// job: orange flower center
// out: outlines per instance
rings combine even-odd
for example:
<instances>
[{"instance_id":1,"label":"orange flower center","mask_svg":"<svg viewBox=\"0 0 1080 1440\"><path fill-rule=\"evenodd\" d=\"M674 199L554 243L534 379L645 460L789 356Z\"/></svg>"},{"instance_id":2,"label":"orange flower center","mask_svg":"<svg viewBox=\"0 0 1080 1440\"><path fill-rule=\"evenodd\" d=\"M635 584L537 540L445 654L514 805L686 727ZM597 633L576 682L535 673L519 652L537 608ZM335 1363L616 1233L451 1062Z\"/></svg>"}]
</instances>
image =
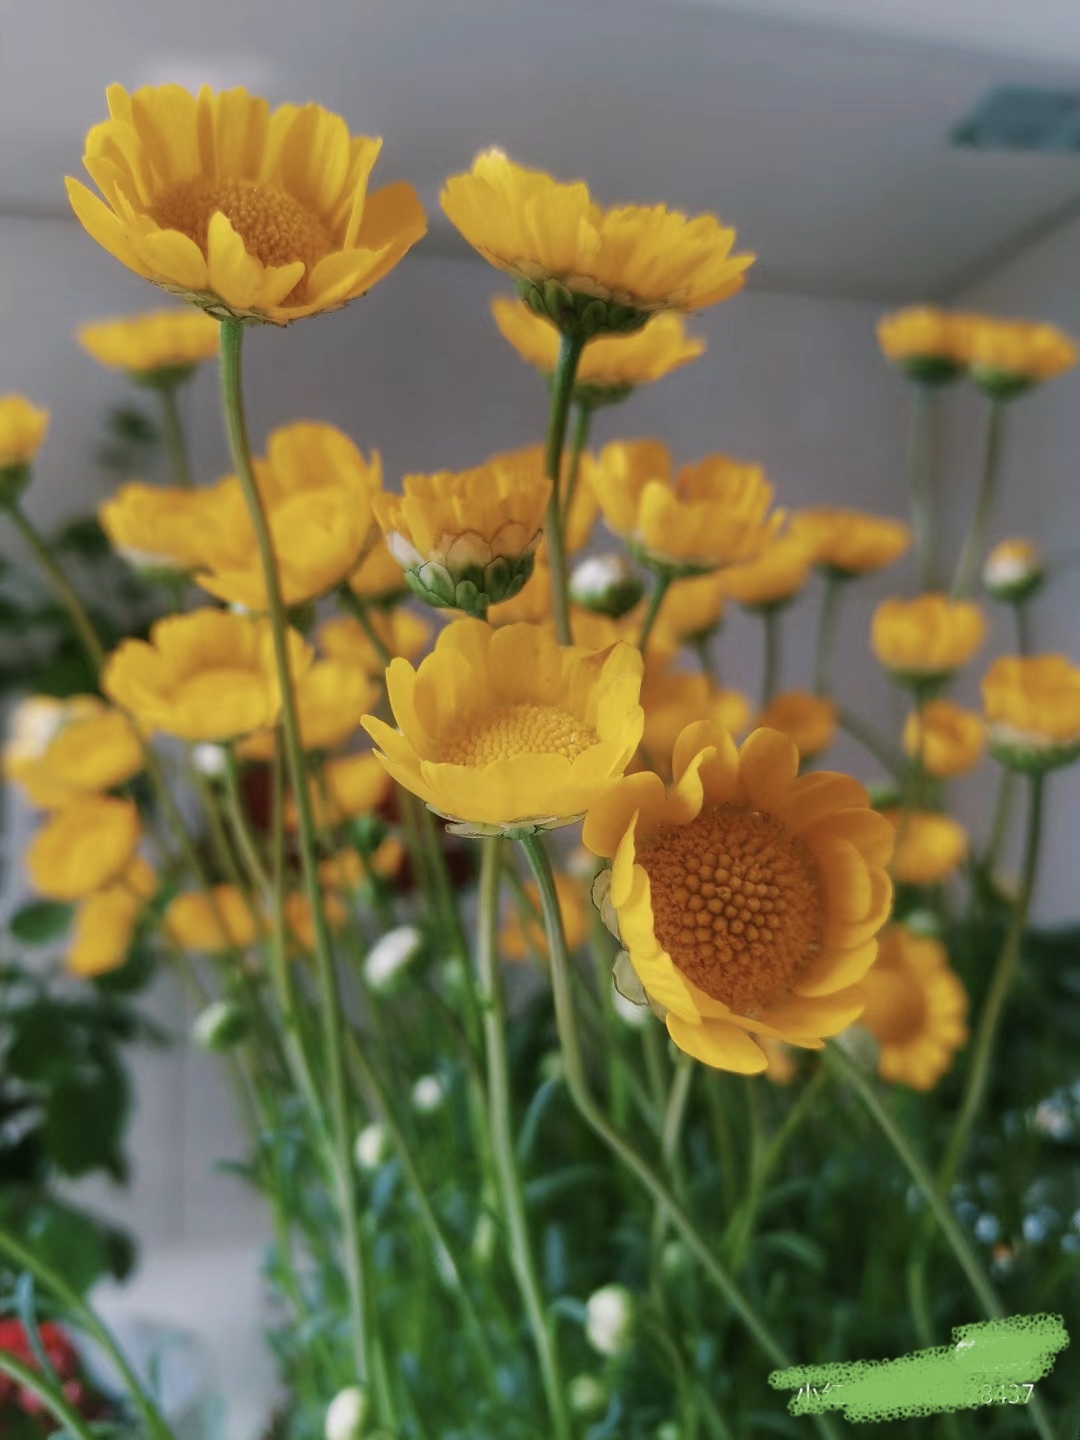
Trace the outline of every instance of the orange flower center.
<instances>
[{"instance_id":1,"label":"orange flower center","mask_svg":"<svg viewBox=\"0 0 1080 1440\"><path fill-rule=\"evenodd\" d=\"M867 985L867 1002L860 1021L882 1044L891 1045L905 1044L915 1038L924 1027L926 1018L925 996L910 975L901 970L879 966L872 975L872 984Z\"/></svg>"},{"instance_id":2,"label":"orange flower center","mask_svg":"<svg viewBox=\"0 0 1080 1440\"><path fill-rule=\"evenodd\" d=\"M443 742L439 758L442 762L470 766L484 766L519 755L534 754L560 754L572 761L585 750L599 742L596 732L575 715L561 708L530 703L520 703L500 707L461 724Z\"/></svg>"},{"instance_id":3,"label":"orange flower center","mask_svg":"<svg viewBox=\"0 0 1080 1440\"><path fill-rule=\"evenodd\" d=\"M216 211L224 213L244 243L246 250L270 268L301 260L309 270L333 248L331 237L321 220L290 195L275 186L242 179L201 177L172 187L159 197L149 213L160 226L186 234L207 255L209 222Z\"/></svg>"},{"instance_id":4,"label":"orange flower center","mask_svg":"<svg viewBox=\"0 0 1080 1440\"><path fill-rule=\"evenodd\" d=\"M656 938L682 973L709 996L743 1015L764 1008L788 987L821 938L821 898L812 863L801 842L775 817L739 805L708 806L688 825L667 827L641 844L636 857L649 876Z\"/></svg>"}]
</instances>

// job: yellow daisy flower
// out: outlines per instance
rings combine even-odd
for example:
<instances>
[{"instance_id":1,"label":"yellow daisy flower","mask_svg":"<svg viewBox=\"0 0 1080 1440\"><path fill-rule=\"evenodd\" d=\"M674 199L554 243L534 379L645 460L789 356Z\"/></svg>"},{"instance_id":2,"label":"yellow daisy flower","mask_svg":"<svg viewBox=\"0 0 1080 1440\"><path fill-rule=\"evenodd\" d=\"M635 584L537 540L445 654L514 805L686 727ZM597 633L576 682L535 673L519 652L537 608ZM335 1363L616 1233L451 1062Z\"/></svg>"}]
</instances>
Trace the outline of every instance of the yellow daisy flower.
<instances>
[{"instance_id":1,"label":"yellow daisy flower","mask_svg":"<svg viewBox=\"0 0 1080 1440\"><path fill-rule=\"evenodd\" d=\"M834 739L838 722L837 706L829 698L803 691L793 690L775 695L756 722L758 726L774 730L786 735L795 743L801 759L812 758L827 749Z\"/></svg>"},{"instance_id":2,"label":"yellow daisy flower","mask_svg":"<svg viewBox=\"0 0 1080 1440\"><path fill-rule=\"evenodd\" d=\"M629 960L650 1001L661 1010L675 1045L710 1066L745 1073L762 1072L768 1063L754 1033L812 1049L847 1027L863 1009L857 983L875 960L877 933L888 917L893 892L886 869L894 840L889 823L870 809L864 789L846 775L817 772L798 778L798 751L786 736L758 729L737 750L728 732L711 722L697 722L684 729L675 746L671 791L650 771L626 777L589 809L582 837L594 854L614 858L606 897L602 878L594 894L614 917Z\"/></svg>"},{"instance_id":3,"label":"yellow daisy flower","mask_svg":"<svg viewBox=\"0 0 1080 1440\"><path fill-rule=\"evenodd\" d=\"M988 593L996 600L1016 604L1031 597L1040 589L1045 580L1045 568L1040 548L1033 540L1012 538L1003 541L992 548L985 560L983 570L983 584Z\"/></svg>"},{"instance_id":4,"label":"yellow daisy flower","mask_svg":"<svg viewBox=\"0 0 1080 1440\"><path fill-rule=\"evenodd\" d=\"M20 394L0 395L0 478L4 482L3 499L15 500L29 478L29 465L45 439L49 421L49 411L34 406Z\"/></svg>"},{"instance_id":5,"label":"yellow daisy flower","mask_svg":"<svg viewBox=\"0 0 1080 1440\"><path fill-rule=\"evenodd\" d=\"M78 329L75 336L82 348L102 365L123 370L138 380L159 381L166 378L173 382L192 372L197 365L216 356L219 348L219 325L213 318L200 312L182 309L166 309L88 323Z\"/></svg>"},{"instance_id":6,"label":"yellow daisy flower","mask_svg":"<svg viewBox=\"0 0 1080 1440\"><path fill-rule=\"evenodd\" d=\"M1071 339L1051 324L979 316L974 318L968 340L968 361L974 382L992 395L1005 399L1022 393L1034 385L1053 378L1074 366L1078 357L1077 347Z\"/></svg>"},{"instance_id":7,"label":"yellow daisy flower","mask_svg":"<svg viewBox=\"0 0 1080 1440\"><path fill-rule=\"evenodd\" d=\"M520 905L511 902L498 935L498 947L503 958L515 961L527 960L533 953L546 960L548 956L547 936L540 911L538 887L531 880L523 885L524 904L533 912L523 917ZM572 955L588 938L588 914L581 883L561 871L554 871L554 881L568 950Z\"/></svg>"},{"instance_id":8,"label":"yellow daisy flower","mask_svg":"<svg viewBox=\"0 0 1080 1440\"><path fill-rule=\"evenodd\" d=\"M645 717L641 748L651 767L663 773L670 773L671 758L678 738L687 725L696 720L711 720L735 736L746 730L751 720L751 708L746 698L738 691L720 688L710 676L699 670L675 669L661 657L650 654L644 672L641 690L641 702Z\"/></svg>"},{"instance_id":9,"label":"yellow daisy flower","mask_svg":"<svg viewBox=\"0 0 1080 1440\"><path fill-rule=\"evenodd\" d=\"M995 661L983 679L981 687L991 751L1001 762L1017 768L1041 770L1069 763L1080 755L1080 669L1064 655L1051 654L1032 657L1002 657Z\"/></svg>"},{"instance_id":10,"label":"yellow daisy flower","mask_svg":"<svg viewBox=\"0 0 1080 1440\"><path fill-rule=\"evenodd\" d=\"M246 899L233 885L222 884L212 887L209 896L201 891L181 892L170 901L162 920L163 929L173 942L183 950L212 954L231 949L244 949L254 943L258 933L256 920Z\"/></svg>"},{"instance_id":11,"label":"yellow daisy flower","mask_svg":"<svg viewBox=\"0 0 1080 1440\"><path fill-rule=\"evenodd\" d=\"M418 670L399 658L386 669L388 694L399 730L370 715L362 722L378 746L379 759L399 784L421 797L437 813L455 821L464 833L481 834L545 828L573 822L625 769L640 741L643 717L638 698L642 665L639 653L627 644L594 653L575 647L560 647L548 629L520 623L495 631L478 620L462 620L447 626Z\"/></svg>"},{"instance_id":12,"label":"yellow daisy flower","mask_svg":"<svg viewBox=\"0 0 1080 1440\"><path fill-rule=\"evenodd\" d=\"M919 305L888 314L878 322L877 335L882 353L890 360L898 364L915 379L931 384L947 383L961 374L967 361L970 317L926 305Z\"/></svg>"},{"instance_id":13,"label":"yellow daisy flower","mask_svg":"<svg viewBox=\"0 0 1080 1440\"><path fill-rule=\"evenodd\" d=\"M146 485L137 481L122 484L113 495L99 506L98 519L114 549L135 568L145 572L183 573L195 568L204 561L203 533L216 527L218 518L215 512L218 497L214 491Z\"/></svg>"},{"instance_id":14,"label":"yellow daisy flower","mask_svg":"<svg viewBox=\"0 0 1080 1440\"><path fill-rule=\"evenodd\" d=\"M814 563L843 578L852 578L887 566L904 554L911 544L911 528L900 521L840 507L823 507L797 511L791 518L790 535L805 542L812 552Z\"/></svg>"},{"instance_id":15,"label":"yellow daisy flower","mask_svg":"<svg viewBox=\"0 0 1080 1440\"><path fill-rule=\"evenodd\" d=\"M899 680L916 683L932 682L946 677L969 661L982 644L986 633L985 616L977 605L967 601L954 601L942 594L928 593L911 600L893 598L884 600L877 606L872 619L871 642L879 662Z\"/></svg>"},{"instance_id":16,"label":"yellow daisy flower","mask_svg":"<svg viewBox=\"0 0 1080 1440\"><path fill-rule=\"evenodd\" d=\"M158 879L152 867L136 854L119 879L88 896L78 906L73 922L70 943L64 960L68 972L81 978L90 978L118 969L126 961L138 919L147 902L158 890Z\"/></svg>"},{"instance_id":17,"label":"yellow daisy flower","mask_svg":"<svg viewBox=\"0 0 1080 1440\"><path fill-rule=\"evenodd\" d=\"M317 632L318 645L328 657L357 664L369 675L382 676L386 663L358 619L352 616L338 616L324 622ZM408 610L398 607L391 610L370 609L366 617L377 637L391 655L411 659L428 647L433 628L430 622ZM400 577L401 572L395 561L395 567Z\"/></svg>"},{"instance_id":18,"label":"yellow daisy flower","mask_svg":"<svg viewBox=\"0 0 1080 1440\"><path fill-rule=\"evenodd\" d=\"M932 937L917 936L902 925L890 925L881 934L877 959L861 983L866 1005L858 1021L879 1041L878 1070L883 1079L921 1090L930 1090L951 1066L955 1053L966 1043L968 998L961 981L949 966L947 953L941 943Z\"/></svg>"},{"instance_id":19,"label":"yellow daisy flower","mask_svg":"<svg viewBox=\"0 0 1080 1440\"><path fill-rule=\"evenodd\" d=\"M129 718L89 694L58 701L48 697L33 697L18 708L15 719L15 734L3 754L2 769L5 777L21 785L32 803L48 810L62 807L80 796L116 787L142 769L144 761L143 745Z\"/></svg>"},{"instance_id":20,"label":"yellow daisy flower","mask_svg":"<svg viewBox=\"0 0 1080 1440\"><path fill-rule=\"evenodd\" d=\"M67 179L68 196L80 222L95 240L135 273L221 317L250 317L277 324L339 308L369 290L426 231L426 219L412 186L397 183L368 196L368 180L381 147L381 140L350 135L344 120L316 105L283 105L271 113L267 102L240 87L216 94L204 86L195 97L178 85L142 88L130 94L119 84L107 89L110 118L92 128L87 137L84 164L107 204L76 180Z\"/></svg>"},{"instance_id":21,"label":"yellow daisy flower","mask_svg":"<svg viewBox=\"0 0 1080 1440\"><path fill-rule=\"evenodd\" d=\"M786 534L772 542L757 558L746 563L729 566L720 576L724 595L748 609L769 608L790 603L806 584L814 557L806 543L796 535Z\"/></svg>"},{"instance_id":22,"label":"yellow daisy flower","mask_svg":"<svg viewBox=\"0 0 1080 1440\"><path fill-rule=\"evenodd\" d=\"M297 681L295 689L302 748L307 752L331 750L343 744L358 729L362 716L377 700L377 689L369 674L353 660L325 659L315 661ZM275 748L274 731L265 731L246 738L237 748L237 755L242 759L268 761L273 759Z\"/></svg>"},{"instance_id":23,"label":"yellow daisy flower","mask_svg":"<svg viewBox=\"0 0 1080 1440\"><path fill-rule=\"evenodd\" d=\"M939 778L947 778L965 773L975 767L982 758L986 743L985 726L980 716L946 699L937 699L924 704L921 709L910 712L904 727L902 741L905 752L913 757L921 754L922 767L929 775Z\"/></svg>"},{"instance_id":24,"label":"yellow daisy flower","mask_svg":"<svg viewBox=\"0 0 1080 1440\"><path fill-rule=\"evenodd\" d=\"M695 311L723 300L741 288L754 256L730 254L736 233L708 214L691 219L662 205L616 207L605 211L592 200L584 182L561 184L542 172L515 165L501 150L488 149L477 156L470 172L448 178L440 198L443 210L465 239L490 263L514 277L524 302L564 330L588 337L599 332L637 330L654 311Z\"/></svg>"},{"instance_id":25,"label":"yellow daisy flower","mask_svg":"<svg viewBox=\"0 0 1080 1440\"><path fill-rule=\"evenodd\" d=\"M949 816L938 813L894 808L883 811L883 815L897 831L891 871L896 882L915 885L933 885L945 880L962 864L968 852L968 836L964 828Z\"/></svg>"},{"instance_id":26,"label":"yellow daisy flower","mask_svg":"<svg viewBox=\"0 0 1080 1440\"><path fill-rule=\"evenodd\" d=\"M80 799L53 814L37 833L26 851L26 866L35 888L49 898L65 901L78 900L114 881L131 861L140 833L138 809L130 801L108 796L96 795Z\"/></svg>"}]
</instances>

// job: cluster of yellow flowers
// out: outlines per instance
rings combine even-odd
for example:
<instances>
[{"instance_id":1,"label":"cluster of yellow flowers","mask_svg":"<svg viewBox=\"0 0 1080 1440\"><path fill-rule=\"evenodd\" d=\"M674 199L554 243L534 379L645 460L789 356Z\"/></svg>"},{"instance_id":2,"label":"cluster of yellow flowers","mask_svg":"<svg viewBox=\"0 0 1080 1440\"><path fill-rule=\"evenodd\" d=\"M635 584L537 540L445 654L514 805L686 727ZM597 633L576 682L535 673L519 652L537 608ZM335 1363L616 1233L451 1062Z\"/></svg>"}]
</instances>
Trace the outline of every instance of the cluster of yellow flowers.
<instances>
[{"instance_id":1,"label":"cluster of yellow flowers","mask_svg":"<svg viewBox=\"0 0 1080 1440\"><path fill-rule=\"evenodd\" d=\"M1073 341L1051 324L942 310L925 305L889 314L879 323L878 338L884 355L904 367L914 379L931 385L946 383L967 372L979 387L999 399L1012 398L1037 384L1052 379L1075 365L1079 354Z\"/></svg>"}]
</instances>

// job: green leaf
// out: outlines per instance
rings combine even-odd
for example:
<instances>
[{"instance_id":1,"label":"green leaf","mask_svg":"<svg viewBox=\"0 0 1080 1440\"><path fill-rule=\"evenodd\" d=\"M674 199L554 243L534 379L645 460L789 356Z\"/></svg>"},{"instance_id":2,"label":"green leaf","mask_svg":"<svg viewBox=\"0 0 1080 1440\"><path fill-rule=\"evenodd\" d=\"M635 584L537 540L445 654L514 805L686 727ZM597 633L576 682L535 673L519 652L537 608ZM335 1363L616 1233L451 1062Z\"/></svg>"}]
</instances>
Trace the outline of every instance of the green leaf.
<instances>
[{"instance_id":1,"label":"green leaf","mask_svg":"<svg viewBox=\"0 0 1080 1440\"><path fill-rule=\"evenodd\" d=\"M756 1244L759 1249L778 1251L789 1256L817 1274L824 1274L827 1267L826 1255L821 1246L802 1235L787 1231L765 1233L759 1237Z\"/></svg>"},{"instance_id":2,"label":"green leaf","mask_svg":"<svg viewBox=\"0 0 1080 1440\"><path fill-rule=\"evenodd\" d=\"M60 1078L46 1097L44 1134L49 1151L58 1168L70 1177L78 1177L103 1168L120 1182L125 1178L126 1166L121 1147L128 1114L129 1096L126 1074L111 1049L99 1045L95 1063L80 1066Z\"/></svg>"},{"instance_id":3,"label":"green leaf","mask_svg":"<svg viewBox=\"0 0 1080 1440\"><path fill-rule=\"evenodd\" d=\"M14 913L9 923L10 930L14 938L25 944L42 945L58 939L67 933L74 910L74 905L50 900L30 902Z\"/></svg>"},{"instance_id":4,"label":"green leaf","mask_svg":"<svg viewBox=\"0 0 1080 1440\"><path fill-rule=\"evenodd\" d=\"M95 516L84 516L69 522L52 539L53 548L58 552L75 555L90 561L105 559L111 552L110 543Z\"/></svg>"}]
</instances>

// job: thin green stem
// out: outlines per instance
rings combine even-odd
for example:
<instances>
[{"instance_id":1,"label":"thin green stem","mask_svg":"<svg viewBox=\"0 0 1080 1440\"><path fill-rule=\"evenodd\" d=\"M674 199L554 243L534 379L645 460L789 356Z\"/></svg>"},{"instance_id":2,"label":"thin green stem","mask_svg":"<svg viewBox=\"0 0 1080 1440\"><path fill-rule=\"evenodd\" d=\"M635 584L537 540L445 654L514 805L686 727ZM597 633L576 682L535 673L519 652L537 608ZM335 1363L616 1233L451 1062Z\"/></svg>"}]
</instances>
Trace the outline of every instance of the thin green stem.
<instances>
[{"instance_id":1,"label":"thin green stem","mask_svg":"<svg viewBox=\"0 0 1080 1440\"><path fill-rule=\"evenodd\" d=\"M229 746L225 748L225 791L226 809L236 844L250 877L250 881L261 894L266 894L270 887L270 879L263 858L260 854L245 811L240 786L239 771L233 747Z\"/></svg>"},{"instance_id":2,"label":"thin green stem","mask_svg":"<svg viewBox=\"0 0 1080 1440\"><path fill-rule=\"evenodd\" d=\"M782 667L782 622L783 606L771 604L761 608L760 612L764 628L764 653L760 700L761 709L766 708L777 692L780 682Z\"/></svg>"},{"instance_id":3,"label":"thin green stem","mask_svg":"<svg viewBox=\"0 0 1080 1440\"><path fill-rule=\"evenodd\" d=\"M660 571L655 576L638 642L638 649L644 656L648 641L664 599L672 582L672 575Z\"/></svg>"},{"instance_id":4,"label":"thin green stem","mask_svg":"<svg viewBox=\"0 0 1080 1440\"><path fill-rule=\"evenodd\" d=\"M675 1064L674 1078L669 1091L661 1129L661 1158L664 1171L673 1177L677 1175L679 1152L695 1068L692 1058L680 1051ZM652 1254L654 1271L658 1271L661 1254L669 1219L666 1207L657 1202L654 1211L650 1249Z\"/></svg>"},{"instance_id":5,"label":"thin green stem","mask_svg":"<svg viewBox=\"0 0 1080 1440\"><path fill-rule=\"evenodd\" d=\"M65 1440L94 1440L94 1434L90 1426L62 1393L49 1384L41 1371L22 1362L9 1352L0 1351L0 1375L5 1375L22 1389L34 1395L61 1426L65 1434Z\"/></svg>"},{"instance_id":6,"label":"thin green stem","mask_svg":"<svg viewBox=\"0 0 1080 1440\"><path fill-rule=\"evenodd\" d=\"M912 404L906 466L909 505L913 534L917 581L920 592L934 589L935 566L931 477L931 422L934 390L926 384L915 382L912 387Z\"/></svg>"},{"instance_id":7,"label":"thin green stem","mask_svg":"<svg viewBox=\"0 0 1080 1440\"><path fill-rule=\"evenodd\" d=\"M986 539L995 504L999 478L1005 408L1005 401L992 398L988 402L986 444L983 472L975 509L963 545L952 585L952 598L957 599L968 598L974 593L986 545Z\"/></svg>"},{"instance_id":8,"label":"thin green stem","mask_svg":"<svg viewBox=\"0 0 1080 1440\"><path fill-rule=\"evenodd\" d=\"M584 346L584 340L565 333L561 339L559 356L553 378L546 447L546 474L552 484L546 512L545 537L551 577L553 613L558 644L570 645L568 578L559 490L564 441L578 363Z\"/></svg>"},{"instance_id":9,"label":"thin green stem","mask_svg":"<svg viewBox=\"0 0 1080 1440\"><path fill-rule=\"evenodd\" d=\"M1018 653L1024 657L1031 656L1033 648L1031 615L1030 610L1030 602L1025 599L1014 602L1012 606L1017 636Z\"/></svg>"},{"instance_id":10,"label":"thin green stem","mask_svg":"<svg viewBox=\"0 0 1080 1440\"><path fill-rule=\"evenodd\" d=\"M7 514L50 581L68 612L84 650L95 671L100 671L105 659L105 651L84 607L62 568L56 560L47 542L25 514L20 505L13 504L7 507Z\"/></svg>"},{"instance_id":11,"label":"thin green stem","mask_svg":"<svg viewBox=\"0 0 1080 1440\"><path fill-rule=\"evenodd\" d=\"M567 525L579 478L581 457L588 443L593 411L592 406L579 399L575 406L565 490L561 504L561 510L564 532Z\"/></svg>"},{"instance_id":12,"label":"thin green stem","mask_svg":"<svg viewBox=\"0 0 1080 1440\"><path fill-rule=\"evenodd\" d=\"M538 1357L551 1418L558 1440L569 1440L571 1430L553 1331L545 1312L543 1297L529 1235L523 1189L516 1158L506 1039L506 1018L496 951L498 915L501 840L496 837L482 841L477 948L477 969L481 991L484 1040L487 1059L487 1087L490 1136L511 1262Z\"/></svg>"},{"instance_id":13,"label":"thin green stem","mask_svg":"<svg viewBox=\"0 0 1080 1440\"><path fill-rule=\"evenodd\" d=\"M178 403L178 386L174 384L163 384L158 387L162 405L165 440L176 485L183 488L193 488L194 484Z\"/></svg>"},{"instance_id":14,"label":"thin green stem","mask_svg":"<svg viewBox=\"0 0 1080 1440\"><path fill-rule=\"evenodd\" d=\"M1019 778L1016 771L1003 766L999 780L998 793L993 814L990 833L984 860L984 867L988 876L993 880L1008 833Z\"/></svg>"},{"instance_id":15,"label":"thin green stem","mask_svg":"<svg viewBox=\"0 0 1080 1440\"><path fill-rule=\"evenodd\" d=\"M814 690L817 695L826 695L830 692L832 663L846 581L839 573L830 571L825 578L815 646L814 671Z\"/></svg>"}]
</instances>

